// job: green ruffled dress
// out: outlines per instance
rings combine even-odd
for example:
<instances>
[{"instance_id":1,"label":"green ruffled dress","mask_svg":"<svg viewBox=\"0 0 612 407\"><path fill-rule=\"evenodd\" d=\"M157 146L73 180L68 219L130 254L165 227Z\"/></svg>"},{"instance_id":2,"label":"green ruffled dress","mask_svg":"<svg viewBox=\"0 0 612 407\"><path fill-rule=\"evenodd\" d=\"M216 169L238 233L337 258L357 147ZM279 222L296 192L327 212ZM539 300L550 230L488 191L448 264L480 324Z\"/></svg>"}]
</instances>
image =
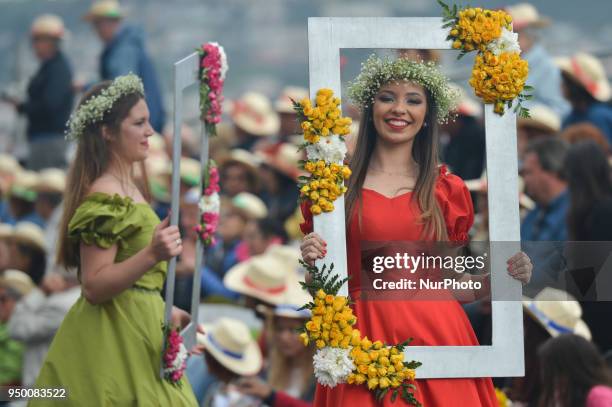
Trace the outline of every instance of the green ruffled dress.
<instances>
[{"instance_id":1,"label":"green ruffled dress","mask_svg":"<svg viewBox=\"0 0 612 407\"><path fill-rule=\"evenodd\" d=\"M163 406L198 406L188 379L184 375L180 386L174 385L159 377L163 339L162 327L164 308L164 303L160 294L166 274L166 262L161 262L143 275L131 289L126 290L109 301L99 305L92 305L82 295L66 316L52 343L35 385L38 388L66 388L68 399L30 399L30 406ZM154 229L160 221L147 203L134 203L130 198L94 193L87 197L75 213L69 225L69 238L105 248L118 244L116 262L120 262L132 256L147 246L151 241Z\"/></svg>"}]
</instances>

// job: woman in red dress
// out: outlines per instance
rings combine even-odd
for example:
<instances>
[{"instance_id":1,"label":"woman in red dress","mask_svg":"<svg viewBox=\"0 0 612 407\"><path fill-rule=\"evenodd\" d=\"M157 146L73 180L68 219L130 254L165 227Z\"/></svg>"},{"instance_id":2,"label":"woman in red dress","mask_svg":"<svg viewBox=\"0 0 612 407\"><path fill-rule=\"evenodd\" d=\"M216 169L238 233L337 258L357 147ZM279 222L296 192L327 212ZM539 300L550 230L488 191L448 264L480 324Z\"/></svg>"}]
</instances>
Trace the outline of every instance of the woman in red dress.
<instances>
[{"instance_id":1,"label":"woman in red dress","mask_svg":"<svg viewBox=\"0 0 612 407\"><path fill-rule=\"evenodd\" d=\"M474 217L472 201L463 181L438 164L438 147L437 120L445 117L449 104L446 84L439 81L441 73L419 68L415 62L397 60L392 64L400 64L385 81L370 80L370 103L362 103L362 120L350 163L352 172L346 196L349 292L357 319L357 327L364 336L390 344L399 343L411 337L413 346L473 346L479 343L458 300L426 301L360 299L361 242L366 241L440 241L465 242ZM415 395L424 407L460 407L498 406L491 378L417 379ZM366 386L342 384L333 388L318 386L314 406L379 406ZM311 264L325 256L325 242L315 233L308 233L301 246L303 259ZM524 283L529 282L532 267L529 259L524 253L518 253L508 261L508 273ZM302 226L304 233L312 232L311 214L304 209L306 221ZM406 403L399 398L392 403L387 395L382 406L398 406ZM371 70L362 75L377 75ZM413 75L418 70L422 75Z\"/></svg>"}]
</instances>

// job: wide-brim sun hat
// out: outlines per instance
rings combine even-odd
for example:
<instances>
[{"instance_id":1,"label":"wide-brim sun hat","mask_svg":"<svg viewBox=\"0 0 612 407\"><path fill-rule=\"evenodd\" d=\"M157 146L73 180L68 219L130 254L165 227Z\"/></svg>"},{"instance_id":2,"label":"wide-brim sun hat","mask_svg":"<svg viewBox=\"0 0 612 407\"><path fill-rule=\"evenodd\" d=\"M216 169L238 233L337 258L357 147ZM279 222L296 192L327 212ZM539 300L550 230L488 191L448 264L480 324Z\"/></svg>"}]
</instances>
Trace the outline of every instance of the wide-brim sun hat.
<instances>
[{"instance_id":1,"label":"wide-brim sun hat","mask_svg":"<svg viewBox=\"0 0 612 407\"><path fill-rule=\"evenodd\" d=\"M550 287L546 287L532 299L525 297L522 302L524 310L537 322L553 337L567 333L572 333L591 340L591 332L586 323L581 319L582 313L582 309L578 301L570 294L564 291Z\"/></svg>"},{"instance_id":2,"label":"wide-brim sun hat","mask_svg":"<svg viewBox=\"0 0 612 407\"><path fill-rule=\"evenodd\" d=\"M215 323L210 325L206 324L201 324L204 334L197 333L197 343L205 348L211 355L216 360L224 367L238 375L243 376L248 376L256 374L261 370L263 364L263 360L261 352L256 342L252 337L248 327L241 321L235 319L223 317L218 319Z\"/></svg>"},{"instance_id":3,"label":"wide-brim sun hat","mask_svg":"<svg viewBox=\"0 0 612 407\"><path fill-rule=\"evenodd\" d=\"M289 86L284 88L278 98L275 102L275 108L277 112L282 113L297 114L294 110L293 101L298 102L305 98L309 97L308 89L301 87L293 86Z\"/></svg>"},{"instance_id":4,"label":"wide-brim sun hat","mask_svg":"<svg viewBox=\"0 0 612 407\"><path fill-rule=\"evenodd\" d=\"M519 3L505 8L506 12L511 15L512 19L513 28L516 32L526 28L542 28L550 25L551 21L548 17L541 16L536 8L531 3Z\"/></svg>"},{"instance_id":5,"label":"wide-brim sun hat","mask_svg":"<svg viewBox=\"0 0 612 407\"><path fill-rule=\"evenodd\" d=\"M581 52L573 56L569 57L563 57L555 58L555 62L561 71L580 84L595 99L602 102L608 102L612 95L611 88L603 65L596 57L587 53Z\"/></svg>"},{"instance_id":6,"label":"wide-brim sun hat","mask_svg":"<svg viewBox=\"0 0 612 407\"><path fill-rule=\"evenodd\" d=\"M280 128L280 120L277 112L273 110L270 101L265 95L255 92L248 92L239 99L230 103L230 116L235 125L251 135L265 137L275 136L278 132Z\"/></svg>"},{"instance_id":7,"label":"wide-brim sun hat","mask_svg":"<svg viewBox=\"0 0 612 407\"><path fill-rule=\"evenodd\" d=\"M263 163L275 169L286 176L296 181L298 177L302 172L299 167L299 161L304 159L303 154L296 145L288 143L279 143L265 150L260 150L256 153Z\"/></svg>"},{"instance_id":8,"label":"wide-brim sun hat","mask_svg":"<svg viewBox=\"0 0 612 407\"><path fill-rule=\"evenodd\" d=\"M228 288L243 295L250 296L267 303L275 305L282 302L290 283L295 280L292 276L295 272L287 267L283 261L266 253L253 257L240 263L228 270L223 280L224 285Z\"/></svg>"},{"instance_id":9,"label":"wide-brim sun hat","mask_svg":"<svg viewBox=\"0 0 612 407\"><path fill-rule=\"evenodd\" d=\"M52 14L45 14L36 18L31 25L30 33L32 37L46 37L58 39L64 39L67 34L63 20L59 16Z\"/></svg>"},{"instance_id":10,"label":"wide-brim sun hat","mask_svg":"<svg viewBox=\"0 0 612 407\"><path fill-rule=\"evenodd\" d=\"M518 117L517 127L525 127L534 128L547 133L554 134L560 131L561 127L561 117L554 111L545 105L539 104L530 107L530 117Z\"/></svg>"},{"instance_id":11,"label":"wide-brim sun hat","mask_svg":"<svg viewBox=\"0 0 612 407\"><path fill-rule=\"evenodd\" d=\"M252 220L265 218L268 214L268 210L264 202L257 196L248 192L242 192L235 195L230 202L233 209L238 210L245 217Z\"/></svg>"},{"instance_id":12,"label":"wide-brim sun hat","mask_svg":"<svg viewBox=\"0 0 612 407\"><path fill-rule=\"evenodd\" d=\"M45 239L43 230L36 224L31 222L23 221L16 224L13 230L12 239L20 243L33 246L46 253L47 251L47 245Z\"/></svg>"},{"instance_id":13,"label":"wide-brim sun hat","mask_svg":"<svg viewBox=\"0 0 612 407\"><path fill-rule=\"evenodd\" d=\"M37 195L35 188L38 183L38 173L31 171L27 170L23 170L16 173L9 195L16 198L24 200L28 202L35 202Z\"/></svg>"},{"instance_id":14,"label":"wide-brim sun hat","mask_svg":"<svg viewBox=\"0 0 612 407\"><path fill-rule=\"evenodd\" d=\"M34 188L37 192L46 193L64 193L66 186L66 175L65 171L57 168L48 168L39 172L38 180Z\"/></svg>"},{"instance_id":15,"label":"wide-brim sun hat","mask_svg":"<svg viewBox=\"0 0 612 407\"><path fill-rule=\"evenodd\" d=\"M8 154L4 153L0 153L0 174L15 174L23 170L17 160L12 156Z\"/></svg>"},{"instance_id":16,"label":"wide-brim sun hat","mask_svg":"<svg viewBox=\"0 0 612 407\"><path fill-rule=\"evenodd\" d=\"M103 0L101 1L94 2L89 10L83 17L83 19L90 22L100 18L115 19L119 19L124 18L125 14L118 1L112 0Z\"/></svg>"},{"instance_id":17,"label":"wide-brim sun hat","mask_svg":"<svg viewBox=\"0 0 612 407\"><path fill-rule=\"evenodd\" d=\"M306 304L312 301L312 296L299 285L299 280L294 284L290 284L290 286L286 293L282 302L276 305L272 312L274 316L299 319L307 319L311 317L311 311L307 309L300 309Z\"/></svg>"},{"instance_id":18,"label":"wide-brim sun hat","mask_svg":"<svg viewBox=\"0 0 612 407\"><path fill-rule=\"evenodd\" d=\"M21 271L12 269L8 269L0 273L0 287L10 288L15 290L23 296L27 295L35 286L31 278L25 273Z\"/></svg>"}]
</instances>

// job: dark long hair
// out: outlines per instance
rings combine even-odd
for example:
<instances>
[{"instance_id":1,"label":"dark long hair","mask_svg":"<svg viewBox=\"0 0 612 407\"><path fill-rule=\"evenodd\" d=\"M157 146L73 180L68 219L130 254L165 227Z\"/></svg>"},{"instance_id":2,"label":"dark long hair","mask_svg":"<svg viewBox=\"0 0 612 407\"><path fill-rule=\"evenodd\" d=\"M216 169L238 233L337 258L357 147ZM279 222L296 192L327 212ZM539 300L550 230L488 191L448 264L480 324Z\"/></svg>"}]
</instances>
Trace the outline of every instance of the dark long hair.
<instances>
[{"instance_id":1,"label":"dark long hair","mask_svg":"<svg viewBox=\"0 0 612 407\"><path fill-rule=\"evenodd\" d=\"M128 116L131 109L144 97L136 92L123 96L113 104L112 109L105 114L103 119L87 126L84 132L80 135L74 160L71 165L68 175L63 215L60 226L60 232L57 256L57 264L69 268L79 266L79 243L68 240L68 225L78 207L86 196L95 180L101 176L107 169L112 158L116 158L116 153L112 150L108 141L103 138L102 130L105 125L112 137L119 137L121 123ZM110 86L112 82L106 81L95 86L85 94L79 103L79 107L95 96L100 95L102 91ZM141 166L144 182L144 196L149 199L148 183L143 161Z\"/></svg>"},{"instance_id":2,"label":"dark long hair","mask_svg":"<svg viewBox=\"0 0 612 407\"><path fill-rule=\"evenodd\" d=\"M555 338L552 338L543 344L538 351L541 367L542 390L539 405L543 407L555 406L566 407L584 406L590 389L597 385L603 385L612 386L612 376L603 358L594 344L575 334L563 334Z\"/></svg>"},{"instance_id":3,"label":"dark long hair","mask_svg":"<svg viewBox=\"0 0 612 407\"><path fill-rule=\"evenodd\" d=\"M593 141L585 141L574 144L569 150L565 162L565 177L568 182L570 198L570 206L567 218L570 240L589 240L589 222L585 222L595 204L607 198L612 198L612 182L610 176L610 167L606 156L600 147Z\"/></svg>"},{"instance_id":4,"label":"dark long hair","mask_svg":"<svg viewBox=\"0 0 612 407\"><path fill-rule=\"evenodd\" d=\"M437 108L430 92L424 87L427 101L427 110L424 123L428 125L421 128L415 137L412 150L412 157L419 167L419 171L412 197L418 204L422 214L420 220L424 227L422 237L438 240L447 240L448 236L442 212L435 198L435 186L438 174L439 156L439 150L437 120ZM361 201L361 192L378 135L374 125L372 105L363 110L354 153L349 164L352 174L349 180L346 196L346 223L348 226L353 209L356 204Z\"/></svg>"}]
</instances>

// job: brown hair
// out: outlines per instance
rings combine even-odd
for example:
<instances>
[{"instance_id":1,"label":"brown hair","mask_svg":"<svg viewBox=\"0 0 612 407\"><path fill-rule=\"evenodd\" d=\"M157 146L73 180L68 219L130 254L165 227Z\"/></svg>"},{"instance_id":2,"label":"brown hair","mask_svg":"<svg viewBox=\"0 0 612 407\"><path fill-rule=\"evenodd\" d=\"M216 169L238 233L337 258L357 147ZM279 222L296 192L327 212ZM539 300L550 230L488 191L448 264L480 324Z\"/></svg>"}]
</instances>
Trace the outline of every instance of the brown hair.
<instances>
[{"instance_id":1,"label":"brown hair","mask_svg":"<svg viewBox=\"0 0 612 407\"><path fill-rule=\"evenodd\" d=\"M310 344L298 358L292 359L285 357L279 350L272 337L275 326L275 316L268 314L267 323L267 332L269 332L268 342L274 344L270 352L270 366L268 372L268 382L273 389L277 391L286 391L289 384L290 372L292 367L300 369L302 373L302 382L300 390L300 395L306 395L312 386L312 379L314 372L312 361L315 351L313 344Z\"/></svg>"},{"instance_id":2,"label":"brown hair","mask_svg":"<svg viewBox=\"0 0 612 407\"><path fill-rule=\"evenodd\" d=\"M82 202L95 180L101 176L107 169L111 158L116 158L116 153L110 147L109 142L102 137L102 130L105 126L113 137L118 137L121 124L131 110L144 96L136 92L123 96L113 104L112 108L104 115L103 119L88 125L78 140L76 153L68 174L66 192L64 202L64 208L60 228L59 242L57 254L57 264L69 268L79 266L79 244L68 239L68 225L78 207ZM82 97L77 108L81 106L93 97L100 95L102 91L110 86L112 82L106 81L95 86ZM148 185L144 163L141 163L145 184L144 196L149 199Z\"/></svg>"},{"instance_id":3,"label":"brown hair","mask_svg":"<svg viewBox=\"0 0 612 407\"><path fill-rule=\"evenodd\" d=\"M569 126L560 133L560 138L564 140L570 144L574 144L583 141L591 140L597 144L606 154L610 154L610 145L606 138L600 129L592 124L587 122L582 122Z\"/></svg>"},{"instance_id":4,"label":"brown hair","mask_svg":"<svg viewBox=\"0 0 612 407\"><path fill-rule=\"evenodd\" d=\"M437 108L430 92L424 87L427 101L427 110L424 121L428 125L422 127L415 137L412 150L412 157L419 167L419 172L411 199L416 200L421 211L420 221L424 226L421 237L425 239L448 240L448 235L442 211L435 197L435 187L438 176L439 156L439 150L437 120ZM378 135L373 122L373 111L371 105L363 110L354 153L349 164L353 175L349 178L348 189L346 195L346 224L348 225L356 203L361 201L361 192Z\"/></svg>"},{"instance_id":5,"label":"brown hair","mask_svg":"<svg viewBox=\"0 0 612 407\"><path fill-rule=\"evenodd\" d=\"M563 407L584 406L589 392L596 385L612 386L612 376L604 360L596 346L584 338L573 334L563 334L555 338L551 338L537 349L541 366L540 370L542 385L539 405L543 407L555 405Z\"/></svg>"}]
</instances>

